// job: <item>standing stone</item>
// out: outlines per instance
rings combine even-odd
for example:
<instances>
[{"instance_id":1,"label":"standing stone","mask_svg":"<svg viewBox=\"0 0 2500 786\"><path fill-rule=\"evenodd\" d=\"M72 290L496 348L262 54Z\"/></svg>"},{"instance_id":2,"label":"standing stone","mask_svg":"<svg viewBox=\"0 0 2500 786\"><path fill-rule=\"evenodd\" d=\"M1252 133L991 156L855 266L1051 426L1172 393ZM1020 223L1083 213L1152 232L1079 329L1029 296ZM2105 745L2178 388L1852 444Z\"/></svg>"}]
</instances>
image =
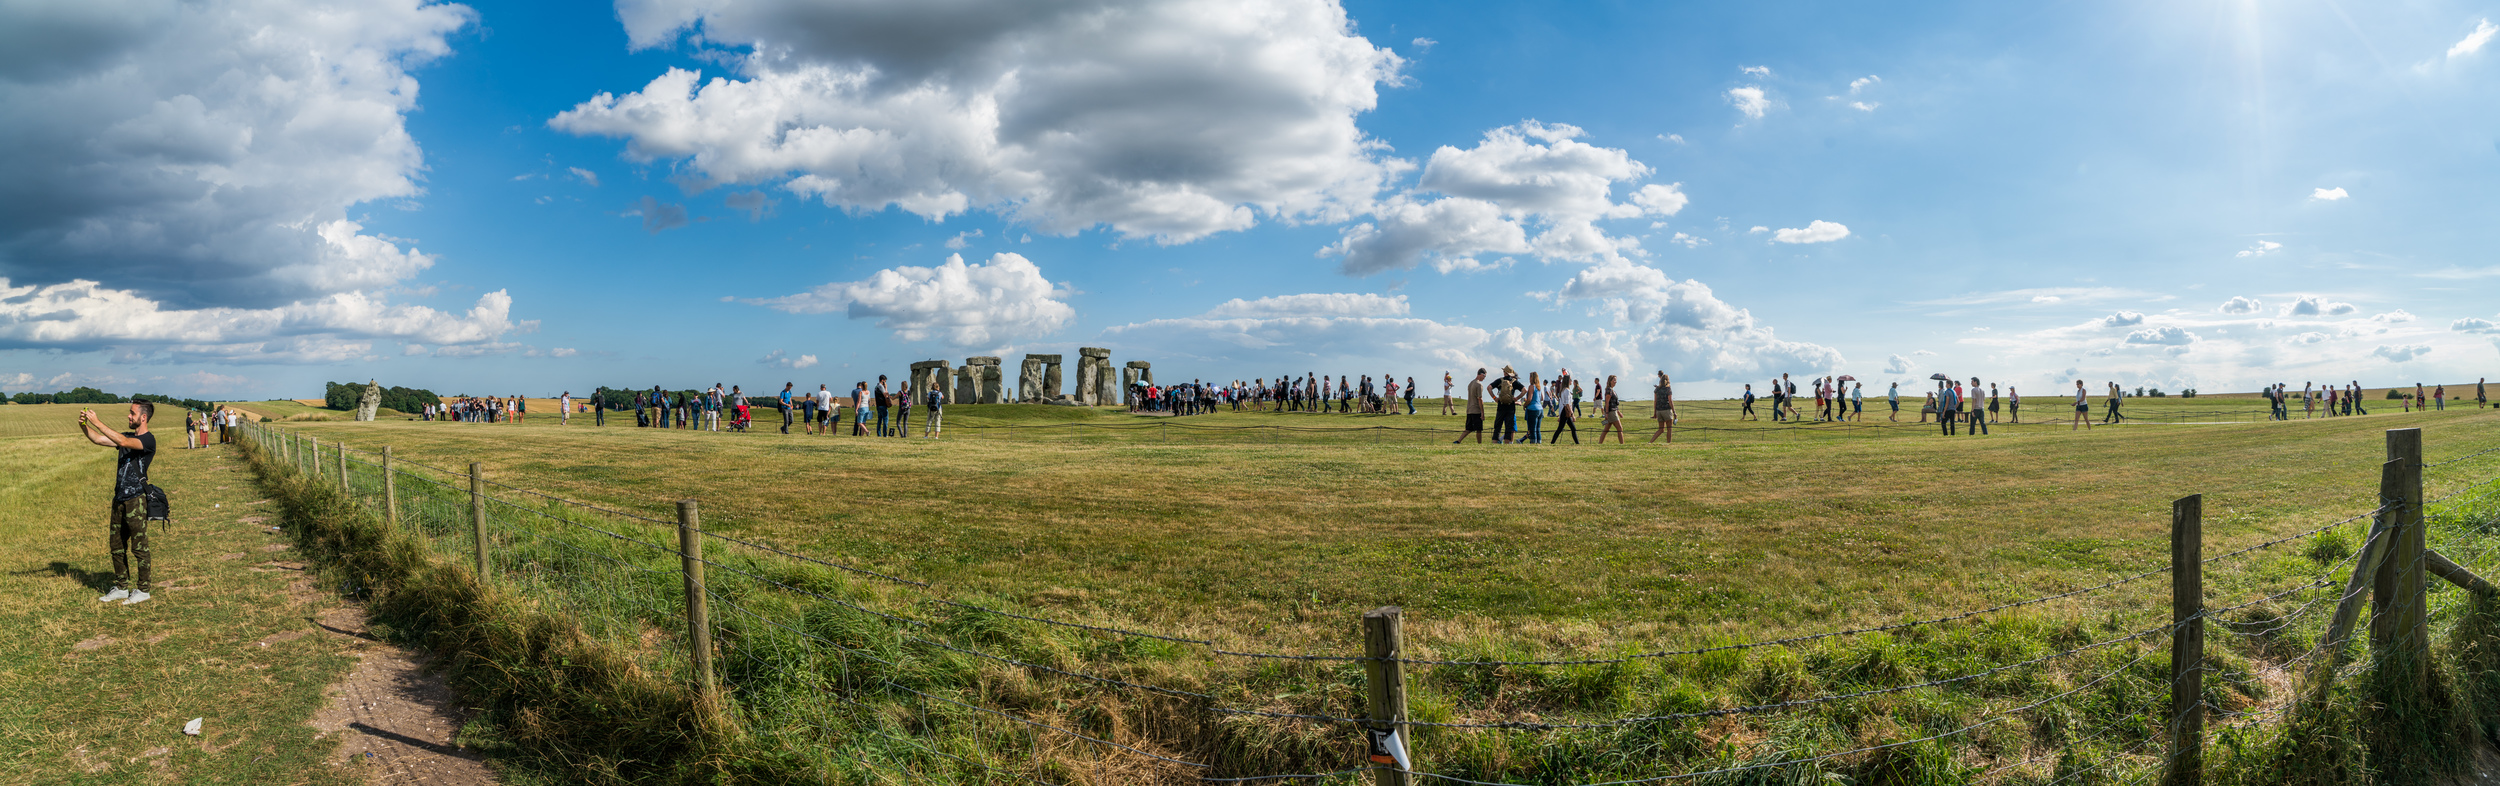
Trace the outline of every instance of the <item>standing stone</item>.
<instances>
[{"instance_id":1,"label":"standing stone","mask_svg":"<svg viewBox=\"0 0 2500 786\"><path fill-rule=\"evenodd\" d=\"M356 418L360 422L375 421L381 398L381 390L376 381L370 380L360 398Z\"/></svg>"},{"instance_id":2,"label":"standing stone","mask_svg":"<svg viewBox=\"0 0 2500 786\"><path fill-rule=\"evenodd\" d=\"M1079 404L1085 406L1104 406L1117 398L1116 394L1106 395L1112 388L1110 384L1109 352L1108 348L1083 347L1078 351L1080 355L1076 393Z\"/></svg>"},{"instance_id":3,"label":"standing stone","mask_svg":"<svg viewBox=\"0 0 2500 786\"><path fill-rule=\"evenodd\" d=\"M968 364L955 368L950 403L978 403L978 388L975 366Z\"/></svg>"},{"instance_id":4,"label":"standing stone","mask_svg":"<svg viewBox=\"0 0 2500 786\"><path fill-rule=\"evenodd\" d=\"M1024 403L1046 403L1058 397L1062 382L1060 367L1061 355L1027 354L1024 359L1021 370L1017 400Z\"/></svg>"},{"instance_id":5,"label":"standing stone","mask_svg":"<svg viewBox=\"0 0 2500 786\"><path fill-rule=\"evenodd\" d=\"M1006 403L1007 399L1007 391L1004 379L1001 359L995 356L969 357L966 362L974 369L976 392L975 403L990 404Z\"/></svg>"},{"instance_id":6,"label":"standing stone","mask_svg":"<svg viewBox=\"0 0 2500 786\"><path fill-rule=\"evenodd\" d=\"M1121 391L1120 399L1123 406L1130 407L1136 406L1135 393L1138 377L1138 369L1134 368L1133 362L1129 367L1122 367L1120 379Z\"/></svg>"}]
</instances>

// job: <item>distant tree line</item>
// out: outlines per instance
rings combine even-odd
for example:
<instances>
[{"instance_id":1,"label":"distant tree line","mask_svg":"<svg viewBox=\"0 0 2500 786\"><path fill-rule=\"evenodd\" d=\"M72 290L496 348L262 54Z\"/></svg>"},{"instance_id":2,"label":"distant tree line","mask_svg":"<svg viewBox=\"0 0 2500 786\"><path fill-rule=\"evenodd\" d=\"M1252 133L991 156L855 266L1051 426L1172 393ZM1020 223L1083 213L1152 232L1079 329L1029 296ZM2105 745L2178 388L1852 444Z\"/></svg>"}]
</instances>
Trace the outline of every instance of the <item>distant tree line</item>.
<instances>
[{"instance_id":1,"label":"distant tree line","mask_svg":"<svg viewBox=\"0 0 2500 786\"><path fill-rule=\"evenodd\" d=\"M441 398L429 390L393 386L382 388L379 407L405 413L419 412L423 407L440 403ZM357 408L366 387L366 383L332 383L325 385L325 404L331 410L353 411Z\"/></svg>"},{"instance_id":2,"label":"distant tree line","mask_svg":"<svg viewBox=\"0 0 2500 786\"><path fill-rule=\"evenodd\" d=\"M132 397L125 397L105 392L92 387L80 386L64 392L46 393L23 392L8 398L12 404L125 404L132 401ZM197 399L147 394L134 394L159 405L184 407L200 410L210 409L210 403Z\"/></svg>"}]
</instances>

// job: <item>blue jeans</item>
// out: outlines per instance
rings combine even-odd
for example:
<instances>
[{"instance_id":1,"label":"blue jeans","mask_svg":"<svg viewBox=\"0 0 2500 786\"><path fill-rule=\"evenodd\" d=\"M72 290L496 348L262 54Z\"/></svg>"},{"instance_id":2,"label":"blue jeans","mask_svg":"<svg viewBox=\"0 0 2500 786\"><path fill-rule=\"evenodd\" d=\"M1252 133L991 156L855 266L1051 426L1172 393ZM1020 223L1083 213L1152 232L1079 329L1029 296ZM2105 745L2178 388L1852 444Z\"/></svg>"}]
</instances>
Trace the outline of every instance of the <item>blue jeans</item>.
<instances>
[{"instance_id":1,"label":"blue jeans","mask_svg":"<svg viewBox=\"0 0 2500 786\"><path fill-rule=\"evenodd\" d=\"M1530 408L1526 410L1527 430L1527 443L1538 444L1542 443L1541 430L1543 417L1542 408Z\"/></svg>"}]
</instances>

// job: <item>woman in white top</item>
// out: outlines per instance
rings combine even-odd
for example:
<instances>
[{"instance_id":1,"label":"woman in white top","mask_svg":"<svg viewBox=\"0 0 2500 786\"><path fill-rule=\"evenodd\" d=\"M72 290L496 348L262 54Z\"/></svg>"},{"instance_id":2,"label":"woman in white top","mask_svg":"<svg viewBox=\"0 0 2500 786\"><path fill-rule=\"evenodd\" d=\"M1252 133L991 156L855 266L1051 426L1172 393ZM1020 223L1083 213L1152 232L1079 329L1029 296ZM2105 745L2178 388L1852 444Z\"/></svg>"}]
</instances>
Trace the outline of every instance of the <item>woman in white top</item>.
<instances>
[{"instance_id":1,"label":"woman in white top","mask_svg":"<svg viewBox=\"0 0 2500 786\"><path fill-rule=\"evenodd\" d=\"M2080 428L2088 428L2090 424L2087 419L2090 408L2088 400L2088 392L2083 381L2078 379L2075 383L2074 412L2073 421L2070 431Z\"/></svg>"}]
</instances>

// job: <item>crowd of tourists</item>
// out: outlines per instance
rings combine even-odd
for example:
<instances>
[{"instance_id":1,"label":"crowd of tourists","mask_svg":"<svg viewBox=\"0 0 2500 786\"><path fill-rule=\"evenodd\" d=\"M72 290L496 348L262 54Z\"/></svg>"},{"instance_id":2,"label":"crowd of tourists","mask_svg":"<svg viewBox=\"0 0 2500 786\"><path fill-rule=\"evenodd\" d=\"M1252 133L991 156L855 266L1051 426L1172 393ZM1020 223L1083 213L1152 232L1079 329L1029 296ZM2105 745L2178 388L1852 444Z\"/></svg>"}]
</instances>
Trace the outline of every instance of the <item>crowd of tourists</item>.
<instances>
[{"instance_id":1,"label":"crowd of tourists","mask_svg":"<svg viewBox=\"0 0 2500 786\"><path fill-rule=\"evenodd\" d=\"M776 395L749 397L740 386L716 384L705 390L671 392L655 385L650 391L637 391L630 400L637 427L742 432L754 429L754 410L760 406L778 412L780 434L790 434L795 426L808 435L838 435L847 427L851 436L910 437L915 407L922 412L920 438L935 439L941 434L948 395L940 388L916 391L908 381L894 381L881 374L872 385L864 380L839 393L822 384L813 392L799 390L794 382L787 382ZM603 410L596 415L604 425Z\"/></svg>"},{"instance_id":2,"label":"crowd of tourists","mask_svg":"<svg viewBox=\"0 0 2500 786\"><path fill-rule=\"evenodd\" d=\"M521 396L501 397L474 397L465 395L447 398L438 403L424 406L419 414L420 420L477 423L522 423L527 413L527 399Z\"/></svg>"}]
</instances>

